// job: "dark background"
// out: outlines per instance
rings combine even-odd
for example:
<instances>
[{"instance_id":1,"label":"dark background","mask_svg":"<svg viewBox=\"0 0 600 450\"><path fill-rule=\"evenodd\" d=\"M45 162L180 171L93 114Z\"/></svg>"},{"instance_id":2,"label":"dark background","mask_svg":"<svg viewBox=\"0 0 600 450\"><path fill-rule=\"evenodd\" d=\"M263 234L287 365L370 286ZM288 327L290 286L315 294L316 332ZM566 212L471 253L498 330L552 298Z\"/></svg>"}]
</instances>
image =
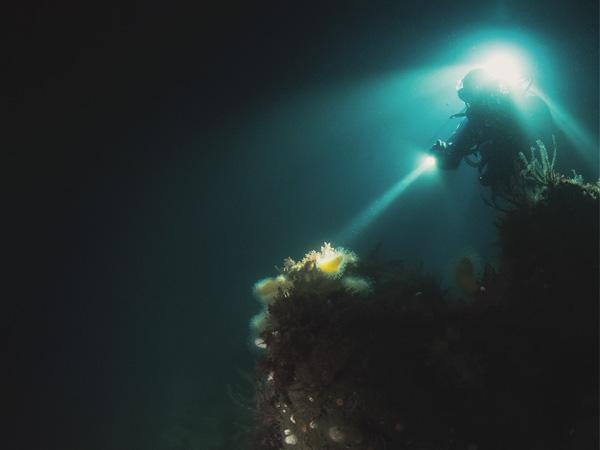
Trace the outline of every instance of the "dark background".
<instances>
[{"instance_id":1,"label":"dark background","mask_svg":"<svg viewBox=\"0 0 600 450\"><path fill-rule=\"evenodd\" d=\"M122 5L42 2L8 10L3 16L3 104L6 109L2 130L2 217L5 276L2 316L6 347L3 356L2 404L7 407L9 431L0 441L5 449L124 449L223 448L238 431L235 408L226 387L243 385L242 372L251 370L254 356L247 343L249 317L258 310L249 291L254 280L272 273L273 265L289 254L299 257L320 229L311 223L311 214L326 212L329 203L310 191L312 171L334 170L344 149L320 159L295 157L292 167L285 166L285 149L264 161L257 146L243 146L241 129L267 133L247 120L258 110L271 108L299 91L321 90L413 64L429 40L449 42L482 26L509 26L538 33L555 56L561 71L556 89L566 109L598 139L598 1L513 1L479 2L456 0L439 2L253 2L224 6L198 3L193 7L143 3ZM598 177L598 167L573 163L586 177ZM301 171L308 179L290 186L288 179ZM393 239L397 231L390 225L382 238Z\"/></svg>"}]
</instances>

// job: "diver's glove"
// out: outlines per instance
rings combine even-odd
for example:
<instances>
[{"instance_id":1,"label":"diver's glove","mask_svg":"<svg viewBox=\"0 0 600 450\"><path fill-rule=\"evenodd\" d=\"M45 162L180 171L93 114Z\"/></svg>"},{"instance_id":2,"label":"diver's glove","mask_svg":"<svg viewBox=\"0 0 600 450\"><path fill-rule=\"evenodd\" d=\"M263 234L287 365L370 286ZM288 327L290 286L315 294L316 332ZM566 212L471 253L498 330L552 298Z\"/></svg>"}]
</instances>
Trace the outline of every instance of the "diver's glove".
<instances>
[{"instance_id":1,"label":"diver's glove","mask_svg":"<svg viewBox=\"0 0 600 450\"><path fill-rule=\"evenodd\" d=\"M431 147L430 152L435 156L443 155L448 153L448 149L449 147L448 143L442 140L438 139L435 144Z\"/></svg>"},{"instance_id":2,"label":"diver's glove","mask_svg":"<svg viewBox=\"0 0 600 450\"><path fill-rule=\"evenodd\" d=\"M456 152L456 148L452 142L448 142L441 140L437 140L435 144L431 147L430 152L434 158L438 161L438 167L445 170L449 169L453 169L457 168L459 164L462 157L460 153Z\"/></svg>"}]
</instances>

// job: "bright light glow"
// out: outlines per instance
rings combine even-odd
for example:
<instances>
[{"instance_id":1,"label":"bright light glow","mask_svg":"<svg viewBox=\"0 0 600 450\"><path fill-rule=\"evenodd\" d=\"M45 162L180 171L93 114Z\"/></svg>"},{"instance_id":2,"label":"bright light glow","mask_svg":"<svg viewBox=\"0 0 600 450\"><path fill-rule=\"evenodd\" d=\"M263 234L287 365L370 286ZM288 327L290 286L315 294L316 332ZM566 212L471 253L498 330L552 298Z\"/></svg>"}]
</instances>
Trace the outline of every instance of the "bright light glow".
<instances>
[{"instance_id":1,"label":"bright light glow","mask_svg":"<svg viewBox=\"0 0 600 450\"><path fill-rule=\"evenodd\" d=\"M348 241L356 237L360 234L386 210L399 196L425 172L432 169L432 159L435 166L435 158L427 155L422 161L420 165L410 173L395 184L378 198L365 210L349 223L336 238L336 242L341 242L347 245Z\"/></svg>"},{"instance_id":2,"label":"bright light glow","mask_svg":"<svg viewBox=\"0 0 600 450\"><path fill-rule=\"evenodd\" d=\"M494 77L510 85L515 85L531 77L528 73L527 64L525 60L516 50L512 49L503 48L493 50L483 61L482 67Z\"/></svg>"},{"instance_id":3,"label":"bright light glow","mask_svg":"<svg viewBox=\"0 0 600 450\"><path fill-rule=\"evenodd\" d=\"M427 156L426 158L425 156L423 163L426 169L431 170L435 168L437 164L437 160L435 157L431 156Z\"/></svg>"}]
</instances>

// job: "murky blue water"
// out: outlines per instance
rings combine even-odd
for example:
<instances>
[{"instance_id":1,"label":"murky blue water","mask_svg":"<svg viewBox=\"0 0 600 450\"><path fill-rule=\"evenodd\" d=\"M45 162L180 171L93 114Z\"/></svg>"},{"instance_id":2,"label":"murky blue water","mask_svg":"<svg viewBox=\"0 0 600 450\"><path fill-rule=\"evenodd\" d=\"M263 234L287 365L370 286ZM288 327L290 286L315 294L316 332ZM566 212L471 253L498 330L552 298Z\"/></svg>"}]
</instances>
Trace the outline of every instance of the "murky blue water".
<instances>
[{"instance_id":1,"label":"murky blue water","mask_svg":"<svg viewBox=\"0 0 600 450\"><path fill-rule=\"evenodd\" d=\"M239 408L227 387L244 392L244 373L251 373L255 355L248 344L248 322L257 309L250 288L257 279L270 275L286 256L299 257L326 241L346 246L361 256L380 244L385 257L421 262L449 286L455 261L466 254L479 261L495 261L497 253L493 211L482 202L476 171L464 165L454 172L428 171L417 176L354 232L344 233L367 210L420 165L423 154L437 138L447 138L459 121L447 119L463 107L454 90L457 81L489 43L506 42L527 54L534 68L534 82L553 102L555 110L577 139L592 142L592 147L558 149L560 168L574 168L588 179L598 178L598 6L592 2L569 3L499 2L480 4L448 2L438 8L401 6L396 4L276 8L272 19L262 10L220 14L213 29L196 29L183 12L168 14L162 22L160 11L140 15L141 35L111 35L99 56L85 56L63 80L80 79L83 86L108 84L84 105L76 105L77 91L69 94L70 113L62 112L56 126L39 118L40 137L31 138L31 149L68 141L57 156L43 156L57 179L40 169L34 208L25 208L32 251L20 250L19 262L37 282L21 277L37 298L51 298L33 324L11 327L15 341L33 333L35 339L22 341L24 355L40 354L16 366L15 376L25 385L39 386L34 393L14 394L21 418L35 409L50 448L223 450L237 447ZM128 48L115 61L108 55L123 44ZM94 58L110 73L101 77ZM47 222L41 235L33 224ZM44 372L42 385L31 373ZM16 162L27 167L25 156Z\"/></svg>"}]
</instances>

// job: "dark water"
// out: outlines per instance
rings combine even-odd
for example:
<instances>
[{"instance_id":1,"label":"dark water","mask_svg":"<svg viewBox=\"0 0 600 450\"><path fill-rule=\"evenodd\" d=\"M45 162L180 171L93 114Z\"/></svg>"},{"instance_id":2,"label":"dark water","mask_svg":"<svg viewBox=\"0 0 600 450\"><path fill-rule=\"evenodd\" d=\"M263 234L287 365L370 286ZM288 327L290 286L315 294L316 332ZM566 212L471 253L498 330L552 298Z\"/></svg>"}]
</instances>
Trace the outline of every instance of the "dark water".
<instances>
[{"instance_id":1,"label":"dark water","mask_svg":"<svg viewBox=\"0 0 600 450\"><path fill-rule=\"evenodd\" d=\"M258 309L250 290L255 280L274 273L274 266L287 256L296 257L330 239L417 164L419 153L454 128L446 117L462 108L454 93L454 69L483 42L500 39L521 43L536 67L536 84L569 114L596 146L559 154L560 168L574 168L588 179L598 179L598 2L454 2L409 7L399 2L345 2L316 5L250 5L221 9L208 6L192 10L146 5L92 8L76 5L24 7L8 16L7 101L11 118L3 135L4 218L8 283L3 301L7 332L3 389L11 425L4 448L42 449L225 449L240 430L238 406L228 393L228 385L241 392L255 356L248 344L248 320ZM419 261L446 281L456 259L466 254L485 262L496 257L492 211L482 203L475 171L463 166L458 172L427 174L417 180L348 246L362 255L380 243L384 256Z\"/></svg>"}]
</instances>

